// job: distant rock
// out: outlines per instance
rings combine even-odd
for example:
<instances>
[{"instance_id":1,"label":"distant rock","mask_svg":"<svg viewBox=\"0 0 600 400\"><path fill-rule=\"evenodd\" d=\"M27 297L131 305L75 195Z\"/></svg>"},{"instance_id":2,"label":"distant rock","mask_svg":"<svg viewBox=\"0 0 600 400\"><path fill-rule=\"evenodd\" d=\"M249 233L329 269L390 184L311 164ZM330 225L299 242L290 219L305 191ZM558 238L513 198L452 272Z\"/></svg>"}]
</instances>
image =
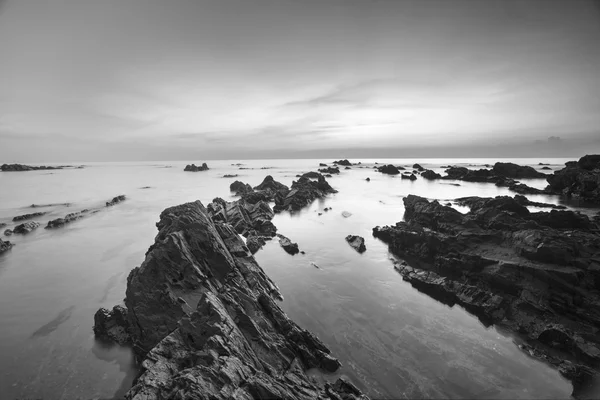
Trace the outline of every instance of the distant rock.
<instances>
[{"instance_id":1,"label":"distant rock","mask_svg":"<svg viewBox=\"0 0 600 400\"><path fill-rule=\"evenodd\" d=\"M90 211L86 209L79 212L69 213L63 218L59 218L49 221L44 229L52 229L61 227L67 224L77 220L84 217L83 216Z\"/></svg>"},{"instance_id":2,"label":"distant rock","mask_svg":"<svg viewBox=\"0 0 600 400\"><path fill-rule=\"evenodd\" d=\"M267 175L264 179L262 183L254 187L255 190L267 192L270 197L274 197L278 193L286 193L290 190L287 186L275 180L271 175Z\"/></svg>"},{"instance_id":3,"label":"distant rock","mask_svg":"<svg viewBox=\"0 0 600 400\"><path fill-rule=\"evenodd\" d=\"M143 187L138 188L140 189L149 189L153 187L150 186L145 186Z\"/></svg>"},{"instance_id":4,"label":"distant rock","mask_svg":"<svg viewBox=\"0 0 600 400\"><path fill-rule=\"evenodd\" d=\"M435 172L432 170L426 170L420 174L425 179L432 180L441 179L441 175L440 174Z\"/></svg>"},{"instance_id":5,"label":"distant rock","mask_svg":"<svg viewBox=\"0 0 600 400\"><path fill-rule=\"evenodd\" d=\"M512 163L508 163L496 162L493 167L492 170L495 174L509 178L520 179L545 178L546 175L536 170L532 167L528 166L522 166Z\"/></svg>"},{"instance_id":6,"label":"distant rock","mask_svg":"<svg viewBox=\"0 0 600 400\"><path fill-rule=\"evenodd\" d=\"M299 251L298 244L296 243L291 242L291 240L285 236L280 234L276 234L279 239L279 243L282 248L288 253L291 255L295 255L295 254L299 253Z\"/></svg>"},{"instance_id":7,"label":"distant rock","mask_svg":"<svg viewBox=\"0 0 600 400\"><path fill-rule=\"evenodd\" d=\"M204 163L200 166L199 167L194 164L188 165L187 164L183 171L194 172L205 171L209 169L209 168L206 163Z\"/></svg>"},{"instance_id":8,"label":"distant rock","mask_svg":"<svg viewBox=\"0 0 600 400\"><path fill-rule=\"evenodd\" d=\"M552 168L548 167L543 167L539 169L543 170L552 170Z\"/></svg>"},{"instance_id":9,"label":"distant rock","mask_svg":"<svg viewBox=\"0 0 600 400\"><path fill-rule=\"evenodd\" d=\"M412 173L404 173L401 175L401 179L407 179L413 181L417 179L417 177Z\"/></svg>"},{"instance_id":10,"label":"distant rock","mask_svg":"<svg viewBox=\"0 0 600 400\"><path fill-rule=\"evenodd\" d=\"M319 163L319 166L322 167L327 167L328 165L324 163Z\"/></svg>"},{"instance_id":11,"label":"distant rock","mask_svg":"<svg viewBox=\"0 0 600 400\"><path fill-rule=\"evenodd\" d=\"M106 202L106 207L109 207L117 204L127 199L125 195L120 195L113 198L113 199L108 202Z\"/></svg>"},{"instance_id":12,"label":"distant rock","mask_svg":"<svg viewBox=\"0 0 600 400\"><path fill-rule=\"evenodd\" d=\"M1 239L0 240L0 254L1 254L7 251L13 247L13 244L9 241L5 241Z\"/></svg>"},{"instance_id":13,"label":"distant rock","mask_svg":"<svg viewBox=\"0 0 600 400\"><path fill-rule=\"evenodd\" d=\"M352 248L353 248L360 253L362 253L366 251L366 247L364 243L364 239L360 236L352 235L347 235L345 239Z\"/></svg>"},{"instance_id":14,"label":"distant rock","mask_svg":"<svg viewBox=\"0 0 600 400\"><path fill-rule=\"evenodd\" d=\"M352 165L350 161L346 159L343 160L335 161L332 163L344 166L350 166Z\"/></svg>"},{"instance_id":15,"label":"distant rock","mask_svg":"<svg viewBox=\"0 0 600 400\"><path fill-rule=\"evenodd\" d=\"M343 168L346 170L349 170L353 168L347 166L348 167Z\"/></svg>"},{"instance_id":16,"label":"distant rock","mask_svg":"<svg viewBox=\"0 0 600 400\"><path fill-rule=\"evenodd\" d=\"M420 171L420 172L425 170L425 168L424 168L419 164L415 163L412 167L412 168L418 170L416 171Z\"/></svg>"},{"instance_id":17,"label":"distant rock","mask_svg":"<svg viewBox=\"0 0 600 400\"><path fill-rule=\"evenodd\" d=\"M236 194L236 195L240 195L248 192L252 192L253 188L248 184L246 184L240 181L234 181L230 186L230 191Z\"/></svg>"},{"instance_id":18,"label":"distant rock","mask_svg":"<svg viewBox=\"0 0 600 400\"><path fill-rule=\"evenodd\" d=\"M351 213L347 211L343 211L341 215L345 218L350 218L348 217L352 216L352 213Z\"/></svg>"},{"instance_id":19,"label":"distant rock","mask_svg":"<svg viewBox=\"0 0 600 400\"><path fill-rule=\"evenodd\" d=\"M13 231L9 229L7 229L4 231L4 235L7 236L11 236L13 233Z\"/></svg>"},{"instance_id":20,"label":"distant rock","mask_svg":"<svg viewBox=\"0 0 600 400\"><path fill-rule=\"evenodd\" d=\"M35 212L37 213L33 213L21 215L14 217L12 220L16 222L16 221L20 221L34 218L45 215L47 213L45 212Z\"/></svg>"},{"instance_id":21,"label":"distant rock","mask_svg":"<svg viewBox=\"0 0 600 400\"><path fill-rule=\"evenodd\" d=\"M322 168L317 170L322 173L335 174L339 174L340 172L339 168L337 167L328 167L326 168Z\"/></svg>"},{"instance_id":22,"label":"distant rock","mask_svg":"<svg viewBox=\"0 0 600 400\"><path fill-rule=\"evenodd\" d=\"M35 229L40 226L40 223L33 221L29 221L24 223L23 223L14 227L13 232L15 234L27 234L34 230Z\"/></svg>"},{"instance_id":23,"label":"distant rock","mask_svg":"<svg viewBox=\"0 0 600 400\"><path fill-rule=\"evenodd\" d=\"M58 167L44 166L31 166L19 164L4 164L0 167L0 171L7 172L19 172L39 170L52 170L63 169L62 165Z\"/></svg>"},{"instance_id":24,"label":"distant rock","mask_svg":"<svg viewBox=\"0 0 600 400\"><path fill-rule=\"evenodd\" d=\"M28 207L33 208L41 208L50 207L61 206L70 207L71 205L71 203L56 203L52 204L32 204Z\"/></svg>"},{"instance_id":25,"label":"distant rock","mask_svg":"<svg viewBox=\"0 0 600 400\"><path fill-rule=\"evenodd\" d=\"M238 177L238 174L227 174L223 175L223 178L233 178Z\"/></svg>"},{"instance_id":26,"label":"distant rock","mask_svg":"<svg viewBox=\"0 0 600 400\"><path fill-rule=\"evenodd\" d=\"M370 178L368 176L365 180L368 182L370 182Z\"/></svg>"},{"instance_id":27,"label":"distant rock","mask_svg":"<svg viewBox=\"0 0 600 400\"><path fill-rule=\"evenodd\" d=\"M391 175L396 175L400 173L399 169L395 166L390 164L382 166L381 166L377 168L378 172Z\"/></svg>"}]
</instances>

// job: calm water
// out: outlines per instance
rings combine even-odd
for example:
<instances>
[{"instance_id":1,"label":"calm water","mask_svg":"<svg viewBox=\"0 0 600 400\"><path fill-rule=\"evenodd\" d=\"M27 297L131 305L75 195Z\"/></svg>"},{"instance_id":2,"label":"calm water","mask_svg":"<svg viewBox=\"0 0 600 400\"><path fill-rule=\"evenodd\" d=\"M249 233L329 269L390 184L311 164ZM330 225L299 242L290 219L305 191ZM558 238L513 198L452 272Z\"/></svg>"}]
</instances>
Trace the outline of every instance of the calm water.
<instances>
[{"instance_id":1,"label":"calm water","mask_svg":"<svg viewBox=\"0 0 600 400\"><path fill-rule=\"evenodd\" d=\"M486 327L459 307L450 308L416 291L395 272L386 246L371 236L373 226L395 223L403 218L402 197L412 193L442 200L471 195L488 196L512 194L491 184L431 182L420 179L414 182L356 167L328 180L340 192L316 203L296 215L280 214L273 219L280 232L297 242L306 255L289 256L274 241L256 254L257 260L284 293L283 308L291 318L320 337L344 365L341 371L374 398L569 398L572 387L555 370L524 355L510 336ZM10 236L15 248L0 257L0 388L1 398L41 397L45 399L106 398L125 393L136 371L129 349L99 345L92 335L93 316L98 307L110 307L123 301L129 271L140 264L157 231L155 226L160 212L166 207L198 199L206 205L215 197L232 198L228 185L237 178L221 178L225 174L238 173L238 179L255 186L268 174L289 186L297 173L315 170L320 162L333 160L284 160L240 161L208 161L211 171L195 173L183 172L186 162L87 163L85 169L12 173L0 173L0 221L12 226L11 217L33 211L28 205L71 202L71 206L47 207L48 214L37 220L43 224L69 212L99 206L116 195L127 194L127 201L56 230L46 230L41 227L26 236ZM393 164L411 165L415 162L441 172L441 164L493 164L496 160L475 159L471 160L393 160ZM358 234L366 238L367 251L362 256L349 247L344 239L347 234ZM513 160L521 164L551 163L554 170L568 160L547 159ZM557 202L557 197L529 196L534 201ZM543 179L526 182L535 187L545 187ZM230 165L241 161L248 171ZM318 215L324 207L333 207L332 211ZM353 215L344 219L341 211L349 211ZM376 160L357 160L366 165Z\"/></svg>"}]
</instances>

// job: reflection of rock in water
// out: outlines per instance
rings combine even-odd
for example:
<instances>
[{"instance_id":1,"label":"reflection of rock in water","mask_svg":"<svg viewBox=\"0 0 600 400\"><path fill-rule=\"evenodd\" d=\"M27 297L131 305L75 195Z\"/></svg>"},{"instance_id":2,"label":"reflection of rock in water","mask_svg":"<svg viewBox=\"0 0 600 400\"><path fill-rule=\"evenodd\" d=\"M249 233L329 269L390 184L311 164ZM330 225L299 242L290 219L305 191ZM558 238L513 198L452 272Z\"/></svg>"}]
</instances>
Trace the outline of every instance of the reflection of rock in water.
<instances>
[{"instance_id":1,"label":"reflection of rock in water","mask_svg":"<svg viewBox=\"0 0 600 400\"><path fill-rule=\"evenodd\" d=\"M119 279L123 274L122 272L121 272L114 275L113 275L108 279L107 284L103 292L103 296L100 300L101 303L107 300L108 294L113 287L118 283Z\"/></svg>"},{"instance_id":2,"label":"reflection of rock in water","mask_svg":"<svg viewBox=\"0 0 600 400\"><path fill-rule=\"evenodd\" d=\"M55 331L58 327L69 319L75 306L70 306L59 313L53 320L46 324L41 327L33 333L31 337L41 337L46 336Z\"/></svg>"},{"instance_id":3,"label":"reflection of rock in water","mask_svg":"<svg viewBox=\"0 0 600 400\"><path fill-rule=\"evenodd\" d=\"M131 348L124 346L120 346L113 343L109 343L95 339L92 349L92 353L99 359L111 363L116 363L119 367L119 371L124 372L125 376L113 396L111 400L120 400L125 398L125 393L132 387L134 378L139 374Z\"/></svg>"}]
</instances>

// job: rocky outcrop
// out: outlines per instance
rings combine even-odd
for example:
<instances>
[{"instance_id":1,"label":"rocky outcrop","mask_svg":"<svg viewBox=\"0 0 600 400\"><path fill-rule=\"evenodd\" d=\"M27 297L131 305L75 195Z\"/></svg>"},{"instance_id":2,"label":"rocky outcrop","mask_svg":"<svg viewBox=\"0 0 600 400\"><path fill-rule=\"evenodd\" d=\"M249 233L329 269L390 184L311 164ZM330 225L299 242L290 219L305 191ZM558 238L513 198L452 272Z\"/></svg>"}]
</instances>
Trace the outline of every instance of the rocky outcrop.
<instances>
[{"instance_id":1,"label":"rocky outcrop","mask_svg":"<svg viewBox=\"0 0 600 400\"><path fill-rule=\"evenodd\" d=\"M283 235L279 234L276 235L279 239L279 243L280 245L288 254L293 255L299 253L299 249L298 244L291 241L290 239Z\"/></svg>"},{"instance_id":2,"label":"rocky outcrop","mask_svg":"<svg viewBox=\"0 0 600 400\"><path fill-rule=\"evenodd\" d=\"M253 188L258 191L263 191L267 193L270 198L274 198L277 193L282 192L288 192L289 188L285 185L277 181L270 175L269 175L264 178L262 183Z\"/></svg>"},{"instance_id":3,"label":"rocky outcrop","mask_svg":"<svg viewBox=\"0 0 600 400\"><path fill-rule=\"evenodd\" d=\"M546 174L540 172L529 166L522 166L512 163L506 163L498 162L493 165L492 171L497 175L509 178L520 179L535 179L546 178Z\"/></svg>"},{"instance_id":4,"label":"rocky outcrop","mask_svg":"<svg viewBox=\"0 0 600 400\"><path fill-rule=\"evenodd\" d=\"M328 167L319 169L317 170L321 173L332 174L339 174L340 172L339 168L337 167Z\"/></svg>"},{"instance_id":5,"label":"rocky outcrop","mask_svg":"<svg viewBox=\"0 0 600 400\"><path fill-rule=\"evenodd\" d=\"M413 181L417 179L416 175L412 173L404 173L401 175L401 179L407 179Z\"/></svg>"},{"instance_id":6,"label":"rocky outcrop","mask_svg":"<svg viewBox=\"0 0 600 400\"><path fill-rule=\"evenodd\" d=\"M560 170L556 171L551 175L547 176L548 185L546 190L553 193L563 195L569 198L573 198L594 204L600 204L600 155L586 155L576 162L570 162L566 163L566 167Z\"/></svg>"},{"instance_id":7,"label":"rocky outcrop","mask_svg":"<svg viewBox=\"0 0 600 400\"><path fill-rule=\"evenodd\" d=\"M234 181L230 186L230 191L235 193L237 195L241 195L248 192L252 192L253 188L248 184L246 184L240 181Z\"/></svg>"},{"instance_id":8,"label":"rocky outcrop","mask_svg":"<svg viewBox=\"0 0 600 400\"><path fill-rule=\"evenodd\" d=\"M131 272L128 279L125 303L127 307L126 321L122 326L127 333L141 362L141 374L125 397L132 400L153 399L262 399L273 398L307 400L312 399L367 399L356 387L343 379L320 387L306 375L306 369L318 368L331 373L341 365L320 340L291 321L275 302L282 295L248 252L245 245L230 225L213 221L199 201L165 209L157 225L159 232L142 265ZM103 311L98 320L116 320ZM103 326L98 326L98 333L106 331Z\"/></svg>"},{"instance_id":9,"label":"rocky outcrop","mask_svg":"<svg viewBox=\"0 0 600 400\"><path fill-rule=\"evenodd\" d=\"M106 203L106 207L109 207L117 204L127 199L125 195L120 195L113 198L113 199L107 202Z\"/></svg>"},{"instance_id":10,"label":"rocky outcrop","mask_svg":"<svg viewBox=\"0 0 600 400\"><path fill-rule=\"evenodd\" d=\"M58 228L84 217L85 214L89 213L89 210L86 209L79 212L69 213L65 217L52 220L49 221L44 229L49 229Z\"/></svg>"},{"instance_id":11,"label":"rocky outcrop","mask_svg":"<svg viewBox=\"0 0 600 400\"><path fill-rule=\"evenodd\" d=\"M438 173L432 170L426 170L422 172L421 175L424 179L431 180L441 179L442 176Z\"/></svg>"},{"instance_id":12,"label":"rocky outcrop","mask_svg":"<svg viewBox=\"0 0 600 400\"><path fill-rule=\"evenodd\" d=\"M50 170L63 169L63 166L54 167L50 166L33 166L18 164L4 164L0 166L0 171L7 172L19 172L39 170Z\"/></svg>"},{"instance_id":13,"label":"rocky outcrop","mask_svg":"<svg viewBox=\"0 0 600 400\"><path fill-rule=\"evenodd\" d=\"M248 202L243 198L233 202L228 202L219 198L215 198L207 207L208 213L214 221L230 224L237 233L247 238L251 234L272 238L276 233L277 229L271 221L274 215L274 212L266 201L261 200L255 203Z\"/></svg>"},{"instance_id":14,"label":"rocky outcrop","mask_svg":"<svg viewBox=\"0 0 600 400\"><path fill-rule=\"evenodd\" d=\"M459 304L478 317L486 324L499 324L524 336L536 351L554 362L568 378L574 369L598 368L600 364L600 238L598 231L598 223L581 214L570 211L531 212L516 200L507 196L486 199L472 198L468 201L472 209L465 215L453 209L411 194L405 198L405 222L399 222L394 226L374 228L374 235L389 244L390 251L406 261L395 266L403 277L419 290L447 304ZM589 383L588 378L574 381L576 392Z\"/></svg>"},{"instance_id":15,"label":"rocky outcrop","mask_svg":"<svg viewBox=\"0 0 600 400\"><path fill-rule=\"evenodd\" d=\"M414 169L420 172L425 171L425 167L424 169L420 164L416 163L411 167Z\"/></svg>"},{"instance_id":16,"label":"rocky outcrop","mask_svg":"<svg viewBox=\"0 0 600 400\"><path fill-rule=\"evenodd\" d=\"M45 215L47 213L45 212L35 212L37 213L33 213L21 215L14 217L12 220L16 222L16 221L20 221L34 218Z\"/></svg>"},{"instance_id":17,"label":"rocky outcrop","mask_svg":"<svg viewBox=\"0 0 600 400\"><path fill-rule=\"evenodd\" d=\"M566 209L566 207L549 203L543 203L530 201L527 197L516 194L513 199L509 196L498 196L494 198L485 198L474 196L454 199L456 203L462 206L467 206L473 209L478 209L478 208L495 206L506 211L519 213L521 215L528 214L526 207L529 206L533 206L541 208ZM509 204L512 209L506 209L506 204Z\"/></svg>"},{"instance_id":18,"label":"rocky outcrop","mask_svg":"<svg viewBox=\"0 0 600 400\"><path fill-rule=\"evenodd\" d=\"M1 239L0 240L0 254L1 254L7 251L13 247L13 244L9 241L5 241Z\"/></svg>"},{"instance_id":19,"label":"rocky outcrop","mask_svg":"<svg viewBox=\"0 0 600 400\"><path fill-rule=\"evenodd\" d=\"M345 239L351 247L355 249L357 252L362 253L366 251L366 247L364 243L364 238L360 236L354 235L347 235Z\"/></svg>"},{"instance_id":20,"label":"rocky outcrop","mask_svg":"<svg viewBox=\"0 0 600 400\"><path fill-rule=\"evenodd\" d=\"M184 169L184 171L193 172L205 171L209 169L209 168L206 163L204 163L200 166L196 166L195 164L187 165L186 166Z\"/></svg>"},{"instance_id":21,"label":"rocky outcrop","mask_svg":"<svg viewBox=\"0 0 600 400\"><path fill-rule=\"evenodd\" d=\"M283 211L297 211L312 203L316 199L325 197L329 194L337 193L337 191L331 187L323 175L318 174L316 180L309 177L309 174L304 174L296 181L292 182L291 188L288 192L280 191L276 192L274 211L277 213Z\"/></svg>"},{"instance_id":22,"label":"rocky outcrop","mask_svg":"<svg viewBox=\"0 0 600 400\"><path fill-rule=\"evenodd\" d=\"M13 232L15 234L27 234L34 230L35 229L40 226L40 223L33 221L29 221L18 225L14 227Z\"/></svg>"},{"instance_id":23,"label":"rocky outcrop","mask_svg":"<svg viewBox=\"0 0 600 400\"><path fill-rule=\"evenodd\" d=\"M333 164L335 164L345 166L350 166L352 165L350 161L346 159L344 159L342 160L334 161Z\"/></svg>"},{"instance_id":24,"label":"rocky outcrop","mask_svg":"<svg viewBox=\"0 0 600 400\"><path fill-rule=\"evenodd\" d=\"M94 316L94 325L93 329L96 337L107 342L115 342L121 345L129 344L131 340L131 336L128 327L128 318L127 309L119 305L115 305L111 311L104 308L99 309Z\"/></svg>"},{"instance_id":25,"label":"rocky outcrop","mask_svg":"<svg viewBox=\"0 0 600 400\"><path fill-rule=\"evenodd\" d=\"M400 171L396 166L389 164L387 165L385 165L377 167L378 172L391 175L396 175L400 173Z\"/></svg>"},{"instance_id":26,"label":"rocky outcrop","mask_svg":"<svg viewBox=\"0 0 600 400\"><path fill-rule=\"evenodd\" d=\"M486 169L472 170L465 167L451 167L445 170L447 175L440 179L459 180L470 182L493 183L497 186L506 187L510 190L522 194L551 194L547 191L538 189L519 182L513 179L499 174L493 170ZM504 171L504 168L500 167L499 171ZM510 171L510 168L506 170Z\"/></svg>"}]
</instances>

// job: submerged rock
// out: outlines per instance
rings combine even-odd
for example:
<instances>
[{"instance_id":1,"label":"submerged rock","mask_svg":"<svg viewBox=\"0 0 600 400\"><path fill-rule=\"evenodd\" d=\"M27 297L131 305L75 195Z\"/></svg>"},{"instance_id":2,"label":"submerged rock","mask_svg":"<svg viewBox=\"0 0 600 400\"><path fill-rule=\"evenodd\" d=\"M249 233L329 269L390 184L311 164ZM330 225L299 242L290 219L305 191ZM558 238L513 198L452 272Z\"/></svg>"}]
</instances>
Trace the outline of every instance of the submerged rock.
<instances>
[{"instance_id":1,"label":"submerged rock","mask_svg":"<svg viewBox=\"0 0 600 400\"><path fill-rule=\"evenodd\" d=\"M205 171L209 169L209 168L206 163L204 163L200 166L196 166L195 164L187 165L186 166L184 169L184 171L192 172L196 172Z\"/></svg>"},{"instance_id":2,"label":"submerged rock","mask_svg":"<svg viewBox=\"0 0 600 400\"><path fill-rule=\"evenodd\" d=\"M0 254L1 254L7 251L13 247L13 244L9 241L5 241L1 239L0 240Z\"/></svg>"},{"instance_id":3,"label":"submerged rock","mask_svg":"<svg viewBox=\"0 0 600 400\"><path fill-rule=\"evenodd\" d=\"M277 234L279 241L280 246L288 253L292 255L299 253L299 248L297 243L293 243L290 239L283 235L279 234Z\"/></svg>"},{"instance_id":4,"label":"submerged rock","mask_svg":"<svg viewBox=\"0 0 600 400\"><path fill-rule=\"evenodd\" d=\"M34 230L35 229L40 226L40 223L33 221L30 221L23 223L14 227L13 229L13 233L16 234L27 234Z\"/></svg>"},{"instance_id":5,"label":"submerged rock","mask_svg":"<svg viewBox=\"0 0 600 400\"><path fill-rule=\"evenodd\" d=\"M124 195L120 195L113 198L113 199L108 202L106 202L106 207L112 206L125 200L126 198L126 196Z\"/></svg>"},{"instance_id":6,"label":"submerged rock","mask_svg":"<svg viewBox=\"0 0 600 400\"><path fill-rule=\"evenodd\" d=\"M360 253L362 253L366 251L366 247L364 243L364 238L360 236L352 235L347 235L345 239L352 248L353 248Z\"/></svg>"},{"instance_id":7,"label":"submerged rock","mask_svg":"<svg viewBox=\"0 0 600 400\"><path fill-rule=\"evenodd\" d=\"M83 216L90 211L86 209L79 212L69 213L65 217L52 220L50 220L45 228L46 229L58 228L84 217Z\"/></svg>"},{"instance_id":8,"label":"submerged rock","mask_svg":"<svg viewBox=\"0 0 600 400\"><path fill-rule=\"evenodd\" d=\"M212 220L199 201L165 209L161 215L155 244L148 250L145 261L129 275L126 294L127 320L122 326L128 330L141 366L141 374L127 394L128 400L205 398L216 400L274 398L306 400L311 399L368 399L354 386L341 378L333 384L318 385L305 374L310 367L333 373L341 365L319 339L290 320L275 301L282 295L249 253L240 251L246 247L230 225ZM99 320L110 316L103 311Z\"/></svg>"},{"instance_id":9,"label":"submerged rock","mask_svg":"<svg viewBox=\"0 0 600 400\"><path fill-rule=\"evenodd\" d=\"M462 203L471 206L470 212L463 214L451 208L418 196L410 195L404 198L405 210L404 221L393 226L373 228L373 235L389 244L390 251L409 262L395 267L415 288L449 305L460 304L487 325L495 323L526 336L542 355L555 358L555 365L560 365L570 359L591 368L600 365L600 343L593 338L600 337L600 239L598 224L584 215L570 211L530 212L519 200L506 196L491 198L463 198ZM549 324L567 335L546 333ZM554 341L559 341L550 355L545 346Z\"/></svg>"},{"instance_id":10,"label":"submerged rock","mask_svg":"<svg viewBox=\"0 0 600 400\"><path fill-rule=\"evenodd\" d=\"M47 213L45 212L35 212L37 213L33 213L21 215L14 217L12 220L16 222L16 221L20 221L34 218L45 215Z\"/></svg>"}]
</instances>

